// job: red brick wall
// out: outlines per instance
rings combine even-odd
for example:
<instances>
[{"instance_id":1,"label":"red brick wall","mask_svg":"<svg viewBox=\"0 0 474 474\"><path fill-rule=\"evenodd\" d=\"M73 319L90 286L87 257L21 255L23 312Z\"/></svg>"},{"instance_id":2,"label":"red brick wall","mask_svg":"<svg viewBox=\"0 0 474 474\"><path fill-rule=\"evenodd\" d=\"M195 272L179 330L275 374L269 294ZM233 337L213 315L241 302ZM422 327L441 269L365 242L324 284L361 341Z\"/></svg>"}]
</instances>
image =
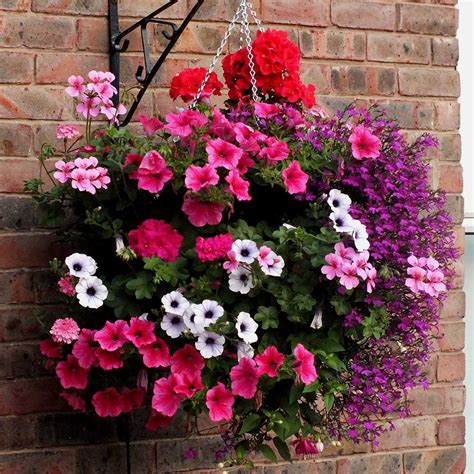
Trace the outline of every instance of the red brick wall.
<instances>
[{"instance_id":1,"label":"red brick wall","mask_svg":"<svg viewBox=\"0 0 474 474\"><path fill-rule=\"evenodd\" d=\"M43 141L52 140L57 121L74 119L72 105L62 92L67 75L107 66L106 0L0 0L0 473L57 473L124 472L125 452L114 422L69 413L55 395L56 382L40 368L36 341L42 330L34 312L55 307L55 289L44 268L53 249L47 229L39 229L30 198L21 194L23 181L37 176L38 168L35 156ZM334 110L357 98L362 105L376 101L384 104L411 135L427 129L440 139L441 148L432 155L432 183L449 193L449 208L459 226L462 220L462 173L460 165L459 108L459 79L456 69L458 52L456 0L377 1L365 0L256 0L256 10L265 23L287 29L302 49L306 81L316 82L320 103ZM399 429L384 436L379 449L349 445L328 449L322 458L293 468L262 467L260 473L300 472L349 473L462 473L465 460L463 407L464 403L464 298L460 275L442 313L441 338L428 371L433 386L427 391L413 390L413 418L395 422ZM157 78L154 90L148 93L141 108L149 113L163 113L170 107L166 88L175 72L191 63L207 64L218 44L236 1L207 0L197 20L193 22ZM132 431L134 473L173 471L209 466L216 437L183 440L183 424L178 423L156 438L137 429ZM124 25L149 12L158 0L120 0ZM137 63L139 43L134 40L124 64L124 79L129 83ZM197 461L183 463L181 454L189 445L203 449ZM180 0L170 17L182 18L187 11L186 0ZM459 246L463 246L463 231L458 227ZM153 42L154 51L160 50L159 36Z\"/></svg>"}]
</instances>

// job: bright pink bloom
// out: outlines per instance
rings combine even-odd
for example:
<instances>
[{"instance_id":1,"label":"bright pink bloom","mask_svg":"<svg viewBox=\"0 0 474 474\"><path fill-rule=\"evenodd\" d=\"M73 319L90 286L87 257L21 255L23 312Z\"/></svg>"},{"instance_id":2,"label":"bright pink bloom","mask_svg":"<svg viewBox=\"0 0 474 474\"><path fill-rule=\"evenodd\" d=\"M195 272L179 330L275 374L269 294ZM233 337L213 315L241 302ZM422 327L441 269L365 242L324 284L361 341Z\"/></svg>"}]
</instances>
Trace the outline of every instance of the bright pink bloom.
<instances>
[{"instance_id":1,"label":"bright pink bloom","mask_svg":"<svg viewBox=\"0 0 474 474\"><path fill-rule=\"evenodd\" d=\"M40 342L40 351L43 356L53 359L58 359L62 357L62 352L63 346L61 343L53 341L52 339L47 339Z\"/></svg>"},{"instance_id":2,"label":"bright pink bloom","mask_svg":"<svg viewBox=\"0 0 474 474\"><path fill-rule=\"evenodd\" d=\"M222 167L228 170L236 168L241 157L242 157L243 151L234 145L219 138L214 140L209 140L206 147L206 151L208 155L208 160L211 165L216 168L218 167Z\"/></svg>"},{"instance_id":3,"label":"bright pink bloom","mask_svg":"<svg viewBox=\"0 0 474 474\"><path fill-rule=\"evenodd\" d=\"M418 258L412 255L407 259L407 260L410 265L415 267L419 267L422 268L426 266L428 261L425 257ZM430 261L431 265L433 265L433 262ZM431 268L429 269L433 269L435 268Z\"/></svg>"},{"instance_id":4,"label":"bright pink bloom","mask_svg":"<svg viewBox=\"0 0 474 474\"><path fill-rule=\"evenodd\" d=\"M295 453L299 455L311 456L319 454L318 450L315 443L309 439L300 437L293 442L293 446L295 447Z\"/></svg>"},{"instance_id":5,"label":"bright pink bloom","mask_svg":"<svg viewBox=\"0 0 474 474\"><path fill-rule=\"evenodd\" d=\"M276 104L260 103L256 102L254 106L255 115L262 118L271 118L276 117L279 113L280 115L280 109Z\"/></svg>"},{"instance_id":6,"label":"bright pink bloom","mask_svg":"<svg viewBox=\"0 0 474 474\"><path fill-rule=\"evenodd\" d=\"M96 356L100 367L104 370L109 371L114 369L118 369L123 367L124 363L121 357L122 355L122 349L118 349L112 352L100 348L96 348Z\"/></svg>"},{"instance_id":7,"label":"bright pink bloom","mask_svg":"<svg viewBox=\"0 0 474 474\"><path fill-rule=\"evenodd\" d=\"M198 192L202 189L218 184L219 180L219 176L216 170L213 166L207 164L202 167L191 165L186 169L185 178L185 183L186 187L194 192Z\"/></svg>"},{"instance_id":8,"label":"bright pink bloom","mask_svg":"<svg viewBox=\"0 0 474 474\"><path fill-rule=\"evenodd\" d=\"M74 125L64 124L59 124L56 130L56 135L58 139L69 139L73 138L78 137L81 135L79 128Z\"/></svg>"},{"instance_id":9,"label":"bright pink bloom","mask_svg":"<svg viewBox=\"0 0 474 474\"><path fill-rule=\"evenodd\" d=\"M183 203L182 210L187 216L191 224L197 227L202 227L206 225L216 225L220 223L222 219L222 214L224 209L224 205L216 202L202 202L197 198L187 195L186 196Z\"/></svg>"},{"instance_id":10,"label":"bright pink bloom","mask_svg":"<svg viewBox=\"0 0 474 474\"><path fill-rule=\"evenodd\" d=\"M258 157L266 160L270 162L275 162L285 160L289 155L289 148L287 143L279 140L273 137L269 137L266 141L266 146L259 151Z\"/></svg>"},{"instance_id":11,"label":"bright pink bloom","mask_svg":"<svg viewBox=\"0 0 474 474\"><path fill-rule=\"evenodd\" d=\"M224 234L220 234L213 237L204 238L199 236L196 240L196 252L200 261L204 262L208 261L212 261L225 258L231 249L233 242L233 237L229 232Z\"/></svg>"},{"instance_id":12,"label":"bright pink bloom","mask_svg":"<svg viewBox=\"0 0 474 474\"><path fill-rule=\"evenodd\" d=\"M175 392L183 395L187 398L191 398L198 391L204 389L201 378L200 372L195 372L193 373L175 374L177 378L177 384L174 389Z\"/></svg>"},{"instance_id":13,"label":"bright pink bloom","mask_svg":"<svg viewBox=\"0 0 474 474\"><path fill-rule=\"evenodd\" d=\"M124 332L126 338L131 342L138 348L145 345L151 344L155 341L156 337L154 333L154 327L155 325L152 321L142 320L136 317L132 317L130 323L129 327Z\"/></svg>"},{"instance_id":14,"label":"bright pink bloom","mask_svg":"<svg viewBox=\"0 0 474 474\"><path fill-rule=\"evenodd\" d=\"M321 268L321 272L325 275L328 280L333 280L336 276L341 278L342 274L342 267L344 264L344 259L340 256L336 254L332 253L325 256L325 260L327 264Z\"/></svg>"},{"instance_id":15,"label":"bright pink bloom","mask_svg":"<svg viewBox=\"0 0 474 474\"><path fill-rule=\"evenodd\" d=\"M302 193L306 191L307 184L309 177L302 169L298 161L294 160L289 166L282 171L283 181L290 195L291 194L295 194Z\"/></svg>"},{"instance_id":16,"label":"bright pink bloom","mask_svg":"<svg viewBox=\"0 0 474 474\"><path fill-rule=\"evenodd\" d=\"M71 97L76 97L80 95L85 91L84 78L80 76L71 75L68 79L68 83L71 85L65 89L66 93Z\"/></svg>"},{"instance_id":17,"label":"bright pink bloom","mask_svg":"<svg viewBox=\"0 0 474 474\"><path fill-rule=\"evenodd\" d=\"M305 385L309 385L317 379L317 374L316 369L314 363L314 354L307 350L305 348L302 344L298 344L294 350L294 354L296 361L292 365L292 367L295 371L297 375L297 380L301 380Z\"/></svg>"},{"instance_id":18,"label":"bright pink bloom","mask_svg":"<svg viewBox=\"0 0 474 474\"><path fill-rule=\"evenodd\" d=\"M143 362L145 366L149 368L166 367L170 366L170 358L169 349L166 343L163 339L157 337L153 343L139 347L139 352L143 357Z\"/></svg>"},{"instance_id":19,"label":"bright pink bloom","mask_svg":"<svg viewBox=\"0 0 474 474\"><path fill-rule=\"evenodd\" d=\"M377 158L380 154L381 142L379 138L371 133L370 130L362 125L357 125L352 131L348 141L352 143L352 153L354 157L359 160L365 158Z\"/></svg>"},{"instance_id":20,"label":"bright pink bloom","mask_svg":"<svg viewBox=\"0 0 474 474\"><path fill-rule=\"evenodd\" d=\"M230 374L232 393L246 399L250 399L254 397L257 389L259 378L257 366L254 360L244 356L237 365L231 368Z\"/></svg>"},{"instance_id":21,"label":"bright pink bloom","mask_svg":"<svg viewBox=\"0 0 474 474\"><path fill-rule=\"evenodd\" d=\"M62 319L56 319L50 331L53 341L60 342L67 344L71 343L79 338L80 329L78 325L74 319L70 318L66 318Z\"/></svg>"},{"instance_id":22,"label":"bright pink bloom","mask_svg":"<svg viewBox=\"0 0 474 474\"><path fill-rule=\"evenodd\" d=\"M234 130L234 125L230 123L228 119L218 110L220 109L215 108L213 114L213 119L210 127L209 132L226 141L231 142L235 140L236 134Z\"/></svg>"},{"instance_id":23,"label":"bright pink bloom","mask_svg":"<svg viewBox=\"0 0 474 474\"><path fill-rule=\"evenodd\" d=\"M175 414L184 396L181 394L175 392L175 388L178 384L178 379L175 375L171 375L167 378L161 378L155 382L152 401L152 408L163 415L171 417Z\"/></svg>"},{"instance_id":24,"label":"bright pink bloom","mask_svg":"<svg viewBox=\"0 0 474 474\"><path fill-rule=\"evenodd\" d=\"M229 191L240 201L246 201L251 200L251 195L250 197L249 192L250 183L242 178L240 174L239 170L235 169L230 171L225 179L229 186Z\"/></svg>"},{"instance_id":25,"label":"bright pink bloom","mask_svg":"<svg viewBox=\"0 0 474 474\"><path fill-rule=\"evenodd\" d=\"M95 340L94 337L97 331L93 330L86 329L82 329L82 330L77 341L74 345L72 350L72 354L76 357L80 366L85 369L89 369L97 360L96 351L98 344Z\"/></svg>"},{"instance_id":26,"label":"bright pink bloom","mask_svg":"<svg viewBox=\"0 0 474 474\"><path fill-rule=\"evenodd\" d=\"M120 415L123 411L123 397L114 387L110 387L106 389L95 393L92 398L92 403L98 416L103 417L115 417Z\"/></svg>"},{"instance_id":27,"label":"bright pink bloom","mask_svg":"<svg viewBox=\"0 0 474 474\"><path fill-rule=\"evenodd\" d=\"M150 116L152 117L148 117L142 114L137 117L141 124L144 130L145 134L149 137L153 136L156 132L164 127L164 124L156 117Z\"/></svg>"},{"instance_id":28,"label":"bright pink bloom","mask_svg":"<svg viewBox=\"0 0 474 474\"><path fill-rule=\"evenodd\" d=\"M109 121L113 121L115 120L117 115L118 115L117 109L114 107L112 102L107 100L108 101L104 102L100 108L100 113L101 113L106 116Z\"/></svg>"},{"instance_id":29,"label":"bright pink bloom","mask_svg":"<svg viewBox=\"0 0 474 474\"><path fill-rule=\"evenodd\" d=\"M58 280L58 283L59 291L67 296L72 297L76 295L75 285L73 284L71 275L67 272L65 275Z\"/></svg>"},{"instance_id":30,"label":"bright pink bloom","mask_svg":"<svg viewBox=\"0 0 474 474\"><path fill-rule=\"evenodd\" d=\"M258 153L261 148L261 143L265 141L266 137L263 133L256 131L244 123L239 122L234 125L235 134L237 141L243 150L248 153Z\"/></svg>"},{"instance_id":31,"label":"bright pink bloom","mask_svg":"<svg viewBox=\"0 0 474 474\"><path fill-rule=\"evenodd\" d=\"M102 349L112 352L122 347L127 341L126 332L129 328L127 322L123 320L118 320L113 323L109 321L106 321L104 328L96 332L94 338L99 344Z\"/></svg>"},{"instance_id":32,"label":"bright pink bloom","mask_svg":"<svg viewBox=\"0 0 474 474\"><path fill-rule=\"evenodd\" d=\"M106 80L106 74L102 71L100 71L92 70L88 72L88 77L91 82L91 86L98 84L103 81Z\"/></svg>"},{"instance_id":33,"label":"bright pink bloom","mask_svg":"<svg viewBox=\"0 0 474 474\"><path fill-rule=\"evenodd\" d=\"M279 368L283 365L284 361L284 355L278 351L275 346L268 346L263 353L260 354L255 357L255 360L257 364L257 372L259 376L264 374L270 377L277 377Z\"/></svg>"},{"instance_id":34,"label":"bright pink bloom","mask_svg":"<svg viewBox=\"0 0 474 474\"><path fill-rule=\"evenodd\" d=\"M446 286L443 282L444 278L444 273L439 270L433 270L435 271L428 270L426 276L425 292L431 296L438 297L440 292L446 292Z\"/></svg>"},{"instance_id":35,"label":"bright pink bloom","mask_svg":"<svg viewBox=\"0 0 474 474\"><path fill-rule=\"evenodd\" d=\"M96 168L87 170L87 177L92 185L97 189L107 189L107 185L111 183L111 179L108 175L108 172L106 168L102 167L98 167Z\"/></svg>"},{"instance_id":36,"label":"bright pink bloom","mask_svg":"<svg viewBox=\"0 0 474 474\"><path fill-rule=\"evenodd\" d=\"M91 156L87 158L76 158L74 161L74 165L78 168L84 169L95 168L98 164L98 160L95 156Z\"/></svg>"},{"instance_id":37,"label":"bright pink bloom","mask_svg":"<svg viewBox=\"0 0 474 474\"><path fill-rule=\"evenodd\" d=\"M87 377L88 375L88 370L83 368L79 365L78 361L73 355L69 355L66 361L59 362L56 367L56 373L60 380L62 387L66 389L69 388L85 389L87 385L88 381Z\"/></svg>"},{"instance_id":38,"label":"bright pink bloom","mask_svg":"<svg viewBox=\"0 0 474 474\"><path fill-rule=\"evenodd\" d=\"M71 173L71 186L81 192L88 192L91 194L96 194L96 188L92 184L89 179L90 175L89 176L88 170L81 168L75 168Z\"/></svg>"},{"instance_id":39,"label":"bright pink bloom","mask_svg":"<svg viewBox=\"0 0 474 474\"><path fill-rule=\"evenodd\" d=\"M106 103L108 103L111 98L115 95L117 91L115 87L113 86L108 82L102 82L102 83L95 85L94 88L95 91L102 100Z\"/></svg>"},{"instance_id":40,"label":"bright pink bloom","mask_svg":"<svg viewBox=\"0 0 474 474\"><path fill-rule=\"evenodd\" d=\"M82 96L81 100L76 107L76 111L83 114L84 118L96 117L99 115L102 102L98 97L94 97Z\"/></svg>"},{"instance_id":41,"label":"bright pink bloom","mask_svg":"<svg viewBox=\"0 0 474 474\"><path fill-rule=\"evenodd\" d=\"M349 290L355 288L359 285L360 280L357 276L358 274L358 270L356 265L351 263L344 263L342 267L342 275L340 278L340 284Z\"/></svg>"},{"instance_id":42,"label":"bright pink bloom","mask_svg":"<svg viewBox=\"0 0 474 474\"><path fill-rule=\"evenodd\" d=\"M238 163L236 168L239 172L242 175L247 173L249 169L253 167L255 165L255 161L251 158L250 157L247 152L244 152Z\"/></svg>"},{"instance_id":43,"label":"bright pink bloom","mask_svg":"<svg viewBox=\"0 0 474 474\"><path fill-rule=\"evenodd\" d=\"M54 176L55 180L56 178L62 185L71 179L71 175L72 169L73 171L75 167L74 162L65 162L62 160L60 160L55 163L55 167L58 171L55 172L53 176Z\"/></svg>"},{"instance_id":44,"label":"bright pink bloom","mask_svg":"<svg viewBox=\"0 0 474 474\"><path fill-rule=\"evenodd\" d=\"M159 193L163 188L166 183L172 179L173 175L172 171L167 167L165 159L156 151L153 150L145 154L137 170L138 188L153 193Z\"/></svg>"},{"instance_id":45,"label":"bright pink bloom","mask_svg":"<svg viewBox=\"0 0 474 474\"><path fill-rule=\"evenodd\" d=\"M123 166L123 168L128 168L126 167L134 165L136 169L133 170L128 172L130 179L138 180L139 175L138 174L138 168L143 160L143 156L139 154L135 153L131 153L126 156L125 162Z\"/></svg>"},{"instance_id":46,"label":"bright pink bloom","mask_svg":"<svg viewBox=\"0 0 474 474\"><path fill-rule=\"evenodd\" d=\"M183 236L169 224L162 220L147 219L136 229L129 232L129 245L138 257L151 257L156 256L166 261L173 262L178 256L183 240Z\"/></svg>"},{"instance_id":47,"label":"bright pink bloom","mask_svg":"<svg viewBox=\"0 0 474 474\"><path fill-rule=\"evenodd\" d=\"M130 389L125 387L121 390L122 402L122 407L123 413L127 413L131 412L135 408L139 408L143 403L147 391L137 388Z\"/></svg>"},{"instance_id":48,"label":"bright pink bloom","mask_svg":"<svg viewBox=\"0 0 474 474\"><path fill-rule=\"evenodd\" d=\"M66 400L70 407L78 411L85 412L85 401L79 394L72 392L62 391L59 395L65 400Z\"/></svg>"},{"instance_id":49,"label":"bright pink bloom","mask_svg":"<svg viewBox=\"0 0 474 474\"><path fill-rule=\"evenodd\" d=\"M373 292L373 290L375 287L375 280L377 276L377 272L375 268L369 263L367 265L365 270L366 276L367 291L369 294Z\"/></svg>"},{"instance_id":50,"label":"bright pink bloom","mask_svg":"<svg viewBox=\"0 0 474 474\"><path fill-rule=\"evenodd\" d=\"M236 258L236 253L232 250L227 253L227 255L228 261L224 262L223 267L228 273L232 273L231 272L239 267L239 263Z\"/></svg>"},{"instance_id":51,"label":"bright pink bloom","mask_svg":"<svg viewBox=\"0 0 474 474\"><path fill-rule=\"evenodd\" d=\"M151 431L155 431L160 428L164 428L168 427L171 423L174 417L168 417L161 414L153 410L146 424L146 428Z\"/></svg>"},{"instance_id":52,"label":"bright pink bloom","mask_svg":"<svg viewBox=\"0 0 474 474\"><path fill-rule=\"evenodd\" d=\"M425 291L426 287L424 280L426 275L426 271L420 267L412 267L407 269L407 274L413 278L406 279L405 284L413 293L418 293L421 291Z\"/></svg>"},{"instance_id":53,"label":"bright pink bloom","mask_svg":"<svg viewBox=\"0 0 474 474\"><path fill-rule=\"evenodd\" d=\"M193 134L195 127L203 127L208 121L207 117L206 117L199 112L187 109L183 111L173 114L166 115L166 119L167 123L165 127L173 136L177 136L181 138L186 138Z\"/></svg>"},{"instance_id":54,"label":"bright pink bloom","mask_svg":"<svg viewBox=\"0 0 474 474\"><path fill-rule=\"evenodd\" d=\"M357 272L358 276L364 280L366 280L367 276L367 270L368 264L369 254L367 251L363 251L363 252L355 254L352 259L352 263L354 263L355 264L357 268Z\"/></svg>"},{"instance_id":55,"label":"bright pink bloom","mask_svg":"<svg viewBox=\"0 0 474 474\"><path fill-rule=\"evenodd\" d=\"M426 265L429 270L433 271L438 269L440 265L438 261L432 257L428 257L426 260ZM421 258L420 260L422 260ZM421 266L420 264L419 266ZM410 258L409 259L410 261Z\"/></svg>"},{"instance_id":56,"label":"bright pink bloom","mask_svg":"<svg viewBox=\"0 0 474 474\"><path fill-rule=\"evenodd\" d=\"M201 355L192 345L186 344L184 347L176 351L173 355L171 359L171 372L174 374L184 375L185 374L192 375L195 373L200 373L203 368L204 368L205 364L204 358Z\"/></svg>"},{"instance_id":57,"label":"bright pink bloom","mask_svg":"<svg viewBox=\"0 0 474 474\"><path fill-rule=\"evenodd\" d=\"M212 421L228 420L232 419L233 411L232 407L235 399L230 390L226 389L224 385L220 382L206 393L206 405L209 410L209 416Z\"/></svg>"},{"instance_id":58,"label":"bright pink bloom","mask_svg":"<svg viewBox=\"0 0 474 474\"><path fill-rule=\"evenodd\" d=\"M355 256L356 252L352 247L345 247L343 243L337 243L335 246L335 254L347 260L352 261L353 257Z\"/></svg>"}]
</instances>

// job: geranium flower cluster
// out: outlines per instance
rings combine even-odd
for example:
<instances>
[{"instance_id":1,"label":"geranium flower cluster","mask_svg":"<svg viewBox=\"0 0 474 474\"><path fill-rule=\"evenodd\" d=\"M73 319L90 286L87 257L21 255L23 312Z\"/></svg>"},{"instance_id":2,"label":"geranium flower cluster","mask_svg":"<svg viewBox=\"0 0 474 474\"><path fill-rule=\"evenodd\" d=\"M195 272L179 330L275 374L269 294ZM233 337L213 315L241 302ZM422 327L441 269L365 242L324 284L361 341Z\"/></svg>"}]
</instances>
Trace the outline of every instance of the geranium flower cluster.
<instances>
[{"instance_id":1,"label":"geranium flower cluster","mask_svg":"<svg viewBox=\"0 0 474 474\"><path fill-rule=\"evenodd\" d=\"M67 303L40 347L48 367L55 371L64 390L61 396L76 410L94 409L98 416L118 416L140 406L149 406L148 428L154 430L179 421L178 410L224 424L223 444L216 452L216 460L246 464L257 449L272 460L277 452L286 460L295 454L317 455L327 443L343 440L377 442L377 437L390 426L390 418L410 412L404 397L410 388L427 384L421 373L432 349L433 332L457 254L449 215L443 210L444 196L429 189L424 153L435 141L425 135L410 145L394 122L377 109L357 111L353 106L333 116L317 108L309 110L311 89L299 87L300 54L285 33L271 30L259 34L253 45L261 103L251 102L248 62L242 51L226 57L223 67L232 98L224 110L211 106L211 96L220 93L221 85L213 75L197 108L179 109L165 117L139 116L143 134L113 127L85 134L86 143L75 150L65 150L55 175L58 183L51 191L36 190L35 196L45 215L59 220L70 205L77 219L64 221L67 234L87 237L77 244L82 251L52 265L58 276L58 287ZM194 100L204 71L186 70L173 80L172 97ZM87 196L72 175L75 169L91 172L104 167L108 181L94 187L95 197Z\"/></svg>"}]
</instances>

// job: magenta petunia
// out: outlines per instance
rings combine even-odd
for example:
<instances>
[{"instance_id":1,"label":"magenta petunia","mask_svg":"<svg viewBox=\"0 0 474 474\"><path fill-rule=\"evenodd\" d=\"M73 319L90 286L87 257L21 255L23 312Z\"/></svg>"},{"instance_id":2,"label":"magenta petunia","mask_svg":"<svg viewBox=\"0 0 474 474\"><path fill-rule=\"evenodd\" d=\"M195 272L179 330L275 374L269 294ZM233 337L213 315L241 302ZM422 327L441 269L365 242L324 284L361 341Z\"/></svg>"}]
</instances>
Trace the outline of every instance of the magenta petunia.
<instances>
[{"instance_id":1,"label":"magenta petunia","mask_svg":"<svg viewBox=\"0 0 474 474\"><path fill-rule=\"evenodd\" d=\"M233 415L233 405L235 399L230 390L226 389L224 385L220 382L214 387L206 392L206 405L209 410L209 416L211 420L216 422L230 420Z\"/></svg>"},{"instance_id":2,"label":"magenta petunia","mask_svg":"<svg viewBox=\"0 0 474 474\"><path fill-rule=\"evenodd\" d=\"M124 408L122 395L114 387L110 387L106 389L95 393L92 398L92 403L98 416L103 417L116 417L123 413L123 408Z\"/></svg>"},{"instance_id":3,"label":"magenta petunia","mask_svg":"<svg viewBox=\"0 0 474 474\"><path fill-rule=\"evenodd\" d=\"M166 416L171 417L175 414L178 408L185 395L175 392L175 388L178 384L179 380L175 375L171 374L168 378L161 378L155 382L153 393L152 404L153 409Z\"/></svg>"},{"instance_id":4,"label":"magenta petunia","mask_svg":"<svg viewBox=\"0 0 474 474\"><path fill-rule=\"evenodd\" d=\"M174 374L178 374L182 375L185 374L192 375L196 373L200 373L205 365L204 359L198 351L190 344L186 344L184 347L174 352L174 353L171 359L171 372Z\"/></svg>"},{"instance_id":5,"label":"magenta petunia","mask_svg":"<svg viewBox=\"0 0 474 474\"><path fill-rule=\"evenodd\" d=\"M138 348L144 345L152 344L155 340L156 336L155 337L154 330L155 324L150 321L140 319L136 317L132 317L128 328L126 328L124 333L126 338L131 342Z\"/></svg>"},{"instance_id":6,"label":"magenta petunia","mask_svg":"<svg viewBox=\"0 0 474 474\"><path fill-rule=\"evenodd\" d=\"M141 124L145 133L148 137L152 137L156 132L164 127L164 125L157 117L149 116L142 114L137 117Z\"/></svg>"},{"instance_id":7,"label":"magenta petunia","mask_svg":"<svg viewBox=\"0 0 474 474\"><path fill-rule=\"evenodd\" d=\"M99 365L103 370L108 371L121 368L124 364L124 361L122 357L123 353L121 348L114 351L110 351L99 348L97 348L96 351L97 360Z\"/></svg>"},{"instance_id":8,"label":"magenta petunia","mask_svg":"<svg viewBox=\"0 0 474 474\"><path fill-rule=\"evenodd\" d=\"M56 373L59 378L62 387L66 389L69 388L85 389L88 383L88 370L83 368L79 365L78 361L73 355L69 355L66 360L58 363L56 367Z\"/></svg>"},{"instance_id":9,"label":"magenta petunia","mask_svg":"<svg viewBox=\"0 0 474 474\"><path fill-rule=\"evenodd\" d=\"M72 350L72 354L76 357L80 366L88 370L97 360L96 350L98 346L98 343L95 339L96 330L82 329L78 339L75 343Z\"/></svg>"},{"instance_id":10,"label":"magenta petunia","mask_svg":"<svg viewBox=\"0 0 474 474\"><path fill-rule=\"evenodd\" d=\"M216 202L201 201L197 198L187 195L186 196L183 203L182 210L187 216L191 224L197 227L202 227L206 225L216 225L220 223L222 219L222 214L225 207L224 205Z\"/></svg>"},{"instance_id":11,"label":"magenta petunia","mask_svg":"<svg viewBox=\"0 0 474 474\"><path fill-rule=\"evenodd\" d=\"M173 175L172 171L167 166L165 159L156 151L153 150L145 154L138 167L134 175L138 181L138 189L144 190L153 193L157 193L161 192L165 184L172 179Z\"/></svg>"},{"instance_id":12,"label":"magenta petunia","mask_svg":"<svg viewBox=\"0 0 474 474\"><path fill-rule=\"evenodd\" d=\"M243 153L243 150L232 144L219 138L213 140L209 140L206 146L206 150L208 157L209 164L216 168L222 167L228 170L232 170L236 168Z\"/></svg>"},{"instance_id":13,"label":"magenta petunia","mask_svg":"<svg viewBox=\"0 0 474 474\"><path fill-rule=\"evenodd\" d=\"M302 169L298 161L295 160L290 163L290 165L282 171L282 176L285 186L290 194L294 194L305 193L309 177Z\"/></svg>"},{"instance_id":14,"label":"magenta petunia","mask_svg":"<svg viewBox=\"0 0 474 474\"><path fill-rule=\"evenodd\" d=\"M257 365L257 372L259 376L264 374L268 376L273 378L278 376L278 372L279 368L283 365L284 361L284 355L278 351L275 346L268 346L262 353L257 355L255 358Z\"/></svg>"},{"instance_id":15,"label":"magenta petunia","mask_svg":"<svg viewBox=\"0 0 474 474\"><path fill-rule=\"evenodd\" d=\"M139 352L143 357L143 362L145 366L149 368L168 367L170 364L170 357L168 345L166 343L163 339L156 337L153 343L147 345L143 345L138 348Z\"/></svg>"},{"instance_id":16,"label":"magenta petunia","mask_svg":"<svg viewBox=\"0 0 474 474\"><path fill-rule=\"evenodd\" d=\"M208 164L201 167L192 165L187 168L185 174L185 184L187 188L194 192L196 192L214 185L218 184L219 180L219 176L215 168Z\"/></svg>"},{"instance_id":17,"label":"magenta petunia","mask_svg":"<svg viewBox=\"0 0 474 474\"><path fill-rule=\"evenodd\" d=\"M348 141L352 144L352 153L354 158L359 160L365 158L376 158L380 156L381 141L378 137L371 133L369 129L362 125L358 125L353 129Z\"/></svg>"},{"instance_id":18,"label":"magenta petunia","mask_svg":"<svg viewBox=\"0 0 474 474\"><path fill-rule=\"evenodd\" d=\"M317 374L316 369L314 363L314 354L309 351L300 343L294 348L294 354L296 361L291 365L297 375L297 380L301 380L305 385L311 384L313 382L317 379Z\"/></svg>"},{"instance_id":19,"label":"magenta petunia","mask_svg":"<svg viewBox=\"0 0 474 474\"><path fill-rule=\"evenodd\" d=\"M104 328L103 328L95 333L94 338L99 344L102 349L108 351L112 352L122 347L128 340L126 336L126 332L129 328L127 322L123 320L118 320L113 323L109 321L106 321Z\"/></svg>"},{"instance_id":20,"label":"magenta petunia","mask_svg":"<svg viewBox=\"0 0 474 474\"><path fill-rule=\"evenodd\" d=\"M244 356L237 365L231 368L230 374L232 393L246 399L250 399L254 397L257 389L259 378L257 366L254 360Z\"/></svg>"},{"instance_id":21,"label":"magenta petunia","mask_svg":"<svg viewBox=\"0 0 474 474\"><path fill-rule=\"evenodd\" d=\"M230 171L225 180L229 185L228 190L240 201L247 201L252 199L249 192L250 183L242 178L240 173L238 169L233 169L235 170Z\"/></svg>"}]
</instances>

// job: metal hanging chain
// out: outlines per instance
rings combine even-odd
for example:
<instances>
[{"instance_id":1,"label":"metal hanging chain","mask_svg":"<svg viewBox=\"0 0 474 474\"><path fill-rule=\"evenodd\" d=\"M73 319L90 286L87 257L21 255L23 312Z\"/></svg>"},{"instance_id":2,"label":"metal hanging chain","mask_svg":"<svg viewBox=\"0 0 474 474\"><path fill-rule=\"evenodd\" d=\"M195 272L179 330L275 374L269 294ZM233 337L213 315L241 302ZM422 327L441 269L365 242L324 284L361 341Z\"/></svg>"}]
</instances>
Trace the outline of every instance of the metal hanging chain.
<instances>
[{"instance_id":1,"label":"metal hanging chain","mask_svg":"<svg viewBox=\"0 0 474 474\"><path fill-rule=\"evenodd\" d=\"M247 0L247 5L250 13L257 26L260 31L265 31L261 21L258 17L254 9L252 2L248 2Z\"/></svg>"},{"instance_id":2,"label":"metal hanging chain","mask_svg":"<svg viewBox=\"0 0 474 474\"><path fill-rule=\"evenodd\" d=\"M254 61L254 57L252 49L252 42L247 10L247 4L246 0L241 3L245 3L245 7L242 12L242 23L244 26L244 32L246 36L247 48L251 80L252 94L252 98L255 103L259 101L256 78L255 66Z\"/></svg>"}]
</instances>

